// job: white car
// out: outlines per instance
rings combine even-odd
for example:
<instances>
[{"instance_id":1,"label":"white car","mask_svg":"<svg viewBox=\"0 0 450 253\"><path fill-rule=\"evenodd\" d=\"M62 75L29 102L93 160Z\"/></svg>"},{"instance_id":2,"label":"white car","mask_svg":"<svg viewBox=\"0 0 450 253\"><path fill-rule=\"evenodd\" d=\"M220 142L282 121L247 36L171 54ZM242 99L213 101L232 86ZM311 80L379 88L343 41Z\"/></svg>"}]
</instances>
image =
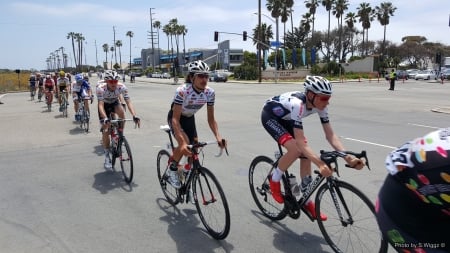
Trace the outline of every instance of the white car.
<instances>
[{"instance_id":1,"label":"white car","mask_svg":"<svg viewBox=\"0 0 450 253\"><path fill-rule=\"evenodd\" d=\"M161 78L163 78L167 79L171 78L171 75L167 72L165 72L161 74Z\"/></svg>"},{"instance_id":2,"label":"white car","mask_svg":"<svg viewBox=\"0 0 450 253\"><path fill-rule=\"evenodd\" d=\"M421 79L426 80L436 79L436 72L432 70L421 70L415 75L414 79L417 80Z\"/></svg>"}]
</instances>

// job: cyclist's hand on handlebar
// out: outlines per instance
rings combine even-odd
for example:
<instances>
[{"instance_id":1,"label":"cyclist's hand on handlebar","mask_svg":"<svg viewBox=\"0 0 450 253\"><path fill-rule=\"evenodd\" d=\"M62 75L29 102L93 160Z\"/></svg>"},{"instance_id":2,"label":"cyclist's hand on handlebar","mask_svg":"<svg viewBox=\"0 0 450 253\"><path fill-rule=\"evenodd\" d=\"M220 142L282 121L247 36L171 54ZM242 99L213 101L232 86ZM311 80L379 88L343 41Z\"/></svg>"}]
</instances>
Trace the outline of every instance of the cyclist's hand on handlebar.
<instances>
[{"instance_id":1,"label":"cyclist's hand on handlebar","mask_svg":"<svg viewBox=\"0 0 450 253\"><path fill-rule=\"evenodd\" d=\"M133 120L134 122L138 127L139 129L140 127L140 118L136 116L133 116Z\"/></svg>"},{"instance_id":2,"label":"cyclist's hand on handlebar","mask_svg":"<svg viewBox=\"0 0 450 253\"><path fill-rule=\"evenodd\" d=\"M110 122L111 121L107 118L103 118L105 119L101 119L100 122L102 124L106 124Z\"/></svg>"},{"instance_id":3,"label":"cyclist's hand on handlebar","mask_svg":"<svg viewBox=\"0 0 450 253\"><path fill-rule=\"evenodd\" d=\"M323 164L319 166L319 172L322 176L327 177L331 176L333 172L328 165L324 164Z\"/></svg>"},{"instance_id":4,"label":"cyclist's hand on handlebar","mask_svg":"<svg viewBox=\"0 0 450 253\"><path fill-rule=\"evenodd\" d=\"M187 146L187 144L182 144L180 147L180 152L185 156L191 156L192 154L192 153Z\"/></svg>"},{"instance_id":5,"label":"cyclist's hand on handlebar","mask_svg":"<svg viewBox=\"0 0 450 253\"><path fill-rule=\"evenodd\" d=\"M355 168L353 169L361 170L365 165L365 164L364 160L357 158L353 156L349 156L351 157L349 158L346 157L345 159L348 165L348 167Z\"/></svg>"}]
</instances>

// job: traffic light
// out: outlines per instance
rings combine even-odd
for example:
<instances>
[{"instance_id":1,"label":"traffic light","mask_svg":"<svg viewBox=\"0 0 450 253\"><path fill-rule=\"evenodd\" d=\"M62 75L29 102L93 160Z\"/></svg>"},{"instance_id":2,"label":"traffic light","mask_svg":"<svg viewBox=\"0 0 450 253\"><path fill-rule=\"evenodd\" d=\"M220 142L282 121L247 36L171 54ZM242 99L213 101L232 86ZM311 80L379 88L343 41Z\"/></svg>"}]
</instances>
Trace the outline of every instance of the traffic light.
<instances>
[{"instance_id":1,"label":"traffic light","mask_svg":"<svg viewBox=\"0 0 450 253\"><path fill-rule=\"evenodd\" d=\"M247 39L247 31L243 31L243 41L246 41Z\"/></svg>"},{"instance_id":2,"label":"traffic light","mask_svg":"<svg viewBox=\"0 0 450 253\"><path fill-rule=\"evenodd\" d=\"M437 53L436 54L435 63L440 64L441 62L441 53L439 52Z\"/></svg>"},{"instance_id":3,"label":"traffic light","mask_svg":"<svg viewBox=\"0 0 450 253\"><path fill-rule=\"evenodd\" d=\"M219 33L220 32L216 31L214 33L214 41L216 41L217 43L218 39Z\"/></svg>"}]
</instances>

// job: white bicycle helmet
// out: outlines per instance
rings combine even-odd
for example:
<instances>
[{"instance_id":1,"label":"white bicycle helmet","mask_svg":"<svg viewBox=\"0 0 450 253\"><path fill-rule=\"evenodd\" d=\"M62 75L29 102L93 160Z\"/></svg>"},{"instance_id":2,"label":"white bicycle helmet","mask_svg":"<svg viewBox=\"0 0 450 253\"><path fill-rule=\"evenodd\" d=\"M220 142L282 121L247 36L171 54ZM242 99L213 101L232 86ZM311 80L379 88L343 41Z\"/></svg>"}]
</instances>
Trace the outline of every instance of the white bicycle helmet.
<instances>
[{"instance_id":1,"label":"white bicycle helmet","mask_svg":"<svg viewBox=\"0 0 450 253\"><path fill-rule=\"evenodd\" d=\"M326 79L320 76L306 76L306 81L305 79L304 86L306 91L311 91L317 94L330 95L332 95L332 86L330 82Z\"/></svg>"},{"instance_id":2,"label":"white bicycle helmet","mask_svg":"<svg viewBox=\"0 0 450 253\"><path fill-rule=\"evenodd\" d=\"M199 60L189 63L188 68L189 73L194 74L198 74L196 73L203 74L209 74L209 66L204 62L200 60Z\"/></svg>"},{"instance_id":3,"label":"white bicycle helmet","mask_svg":"<svg viewBox=\"0 0 450 253\"><path fill-rule=\"evenodd\" d=\"M104 79L105 81L108 80L119 80L120 78L115 71L105 71L104 75Z\"/></svg>"}]
</instances>

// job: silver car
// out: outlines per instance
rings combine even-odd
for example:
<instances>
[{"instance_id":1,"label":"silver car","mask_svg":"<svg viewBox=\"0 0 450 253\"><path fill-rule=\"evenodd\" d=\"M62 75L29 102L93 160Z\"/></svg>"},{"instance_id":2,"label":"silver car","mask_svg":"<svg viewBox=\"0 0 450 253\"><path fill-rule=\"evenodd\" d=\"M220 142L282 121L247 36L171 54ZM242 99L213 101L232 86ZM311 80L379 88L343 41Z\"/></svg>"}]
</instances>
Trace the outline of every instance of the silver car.
<instances>
[{"instance_id":1,"label":"silver car","mask_svg":"<svg viewBox=\"0 0 450 253\"><path fill-rule=\"evenodd\" d=\"M433 70L421 70L415 75L414 79L417 80L421 79L426 80L436 79L436 72Z\"/></svg>"}]
</instances>

